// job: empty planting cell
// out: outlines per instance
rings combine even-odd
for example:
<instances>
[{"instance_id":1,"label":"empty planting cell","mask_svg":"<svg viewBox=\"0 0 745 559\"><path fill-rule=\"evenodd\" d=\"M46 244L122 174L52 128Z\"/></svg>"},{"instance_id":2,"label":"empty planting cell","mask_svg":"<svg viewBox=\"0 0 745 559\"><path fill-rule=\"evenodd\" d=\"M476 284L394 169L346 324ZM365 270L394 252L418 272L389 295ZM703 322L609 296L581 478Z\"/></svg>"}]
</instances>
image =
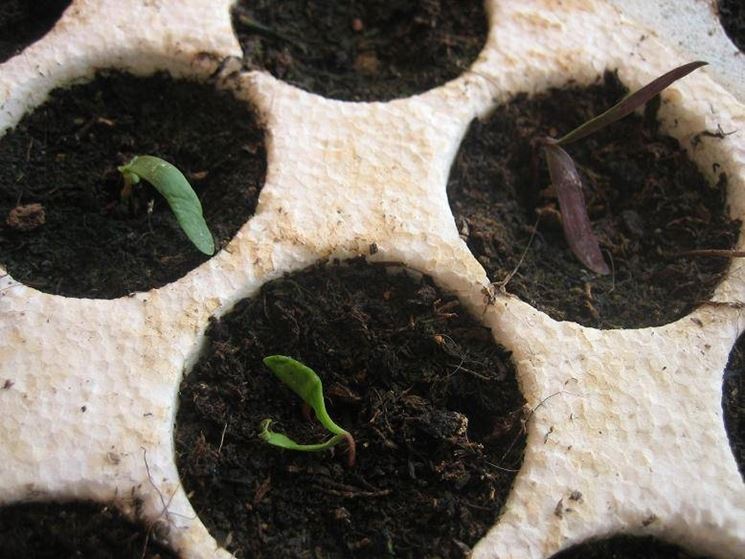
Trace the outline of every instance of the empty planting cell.
<instances>
[{"instance_id":1,"label":"empty planting cell","mask_svg":"<svg viewBox=\"0 0 745 559\"><path fill-rule=\"evenodd\" d=\"M75 558L96 559L176 559L177 556L157 541L156 531L132 523L124 518L114 507L85 502L68 503L31 503L11 505L0 508L0 559L71 559Z\"/></svg>"},{"instance_id":2,"label":"empty planting cell","mask_svg":"<svg viewBox=\"0 0 745 559\"><path fill-rule=\"evenodd\" d=\"M550 559L707 559L706 557L690 553L678 546L662 541L650 536L637 536L619 535L605 539L591 541L575 546L555 555Z\"/></svg>"},{"instance_id":3,"label":"empty planting cell","mask_svg":"<svg viewBox=\"0 0 745 559\"><path fill-rule=\"evenodd\" d=\"M745 51L745 5L739 0L719 0L717 4L719 18L723 28L732 41L740 51Z\"/></svg>"},{"instance_id":4,"label":"empty planting cell","mask_svg":"<svg viewBox=\"0 0 745 559\"><path fill-rule=\"evenodd\" d=\"M238 2L233 11L233 26L244 51L244 59L248 68L268 71L276 77L310 92L337 99L363 101L388 100L423 92L457 77L465 71L478 56L487 36L487 18L481 0L380 0L337 3L320 0L290 0L279 3L268 0Z\"/></svg>"},{"instance_id":5,"label":"empty planting cell","mask_svg":"<svg viewBox=\"0 0 745 559\"><path fill-rule=\"evenodd\" d=\"M745 479L745 338L741 336L732 351L724 375L722 403L725 425L734 456L741 474Z\"/></svg>"},{"instance_id":6,"label":"empty planting cell","mask_svg":"<svg viewBox=\"0 0 745 559\"><path fill-rule=\"evenodd\" d=\"M0 140L0 213L3 223L0 229L0 263L15 280L49 293L80 297L113 298L166 285L182 276L209 258L189 242L165 200L153 187L142 180L126 197L122 174L116 169L138 155L155 155L180 168L198 196L218 250L224 247L253 213L267 166L262 132L251 109L228 93L217 91L213 85L173 79L164 74L146 78L116 73L99 75L89 83L53 91L48 101L27 116Z\"/></svg>"},{"instance_id":7,"label":"empty planting cell","mask_svg":"<svg viewBox=\"0 0 745 559\"><path fill-rule=\"evenodd\" d=\"M71 0L3 0L0 4L0 63L20 52L27 46L40 38L51 29L71 2Z\"/></svg>"},{"instance_id":8,"label":"empty planting cell","mask_svg":"<svg viewBox=\"0 0 745 559\"><path fill-rule=\"evenodd\" d=\"M496 520L523 458L523 402L508 353L494 343L490 332L468 315L455 297L439 290L429 278L355 260L350 263L321 265L268 282L256 296L238 303L233 311L210 326L203 355L182 383L175 436L178 466L184 488L200 518L217 541L238 557L298 557L310 553L323 557L463 557ZM356 439L356 462L350 468L346 443L315 454L277 448L258 438L262 420L272 419L271 429L304 444L323 441L327 433L303 410L302 401L262 364L263 357L274 354L289 355L315 370L322 380L329 416Z\"/></svg>"},{"instance_id":9,"label":"empty planting cell","mask_svg":"<svg viewBox=\"0 0 745 559\"><path fill-rule=\"evenodd\" d=\"M537 157L531 142L537 135L561 136L616 103L627 91L612 72L590 87L571 86L530 96L522 94L494 110L486 120L473 122L454 164L448 184L448 195L459 231L491 280L555 319L574 321L584 325L602 328L629 328L663 325L689 313L698 303L708 300L727 268L727 259L686 254L690 251L733 248L740 224L728 218L725 211L727 176L721 172L717 184L709 184L676 141L660 132L656 116L659 100L649 102L643 115L634 114L566 147L583 178L586 207L610 273L604 276L588 271L571 252L562 232L560 208L543 159ZM697 141L720 141L703 129Z\"/></svg>"}]
</instances>

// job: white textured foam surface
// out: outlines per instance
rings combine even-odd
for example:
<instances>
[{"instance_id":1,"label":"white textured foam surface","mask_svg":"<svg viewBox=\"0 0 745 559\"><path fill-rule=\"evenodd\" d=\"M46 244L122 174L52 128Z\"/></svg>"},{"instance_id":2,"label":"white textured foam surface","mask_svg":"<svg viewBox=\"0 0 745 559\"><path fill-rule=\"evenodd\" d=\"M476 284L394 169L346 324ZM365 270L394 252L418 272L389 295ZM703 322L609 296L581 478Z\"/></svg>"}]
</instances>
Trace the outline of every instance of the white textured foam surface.
<instances>
[{"instance_id":1,"label":"white textured foam surface","mask_svg":"<svg viewBox=\"0 0 745 559\"><path fill-rule=\"evenodd\" d=\"M732 456L722 422L721 385L726 358L745 322L736 306L706 306L672 324L654 329L601 331L553 320L513 297L500 296L485 308L486 275L457 234L445 193L449 167L471 119L520 91L536 92L568 82L591 83L607 68L618 68L621 79L632 89L686 59L606 4L589 0L489 1L492 26L487 46L471 71L444 86L416 97L384 103L342 103L307 94L259 72L227 77L222 84L258 108L267 126L269 169L256 213L226 249L180 280L162 288L111 301L84 300L47 295L14 282L9 276L0 277L0 386L9 379L13 386L0 392L0 503L57 498L88 498L114 502L131 513L133 496L144 500L144 521L166 523L171 544L187 558L229 557L206 532L181 488L173 454L172 428L179 381L197 356L210 315L221 315L272 278L328 257L365 254L374 241L380 250L371 260L399 261L433 276L440 285L455 292L493 328L495 338L513 352L523 393L532 410L525 459L500 520L473 551L478 559L543 559L582 540L615 532L653 534L721 559L745 558L745 486ZM116 67L143 74L166 68L178 75L207 77L225 56L241 54L230 28L229 0L76 0L52 33L0 67L0 131L14 125L26 111L41 103L51 88L91 77L97 68ZM711 179L714 161L728 174L732 215L745 218L745 109L703 70L666 91L661 116L666 131L680 140ZM723 302L745 302L745 263L736 262L714 297ZM706 138L694 150L690 142L695 133L718 128L739 131L721 140Z\"/></svg>"}]
</instances>

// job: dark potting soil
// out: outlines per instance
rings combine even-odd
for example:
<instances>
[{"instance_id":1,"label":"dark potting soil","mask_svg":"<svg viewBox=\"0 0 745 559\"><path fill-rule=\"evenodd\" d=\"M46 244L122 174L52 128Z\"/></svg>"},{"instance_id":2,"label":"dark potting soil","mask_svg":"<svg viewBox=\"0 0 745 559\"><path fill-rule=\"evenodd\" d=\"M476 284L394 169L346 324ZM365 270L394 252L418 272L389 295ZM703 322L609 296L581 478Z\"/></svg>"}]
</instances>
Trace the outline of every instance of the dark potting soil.
<instances>
[{"instance_id":1,"label":"dark potting soil","mask_svg":"<svg viewBox=\"0 0 745 559\"><path fill-rule=\"evenodd\" d=\"M745 480L745 336L741 336L738 340L730 355L728 363L724 373L723 394L722 404L724 415L724 421L731 447L741 475Z\"/></svg>"},{"instance_id":2,"label":"dark potting soil","mask_svg":"<svg viewBox=\"0 0 745 559\"><path fill-rule=\"evenodd\" d=\"M233 12L233 25L244 52L244 61L249 68L269 71L274 76L308 91L336 99L360 101L390 100L423 92L457 77L464 72L477 57L485 42L488 24L482 0L354 0L350 2L333 2L326 0L285 0L280 3L270 0L240 0Z\"/></svg>"},{"instance_id":3,"label":"dark potting soil","mask_svg":"<svg viewBox=\"0 0 745 559\"><path fill-rule=\"evenodd\" d=\"M181 478L194 508L215 538L238 556L260 558L463 557L495 521L521 463L525 441L522 428L523 402L508 354L494 343L489 331L467 315L454 296L439 291L428 278L415 279L404 273L390 273L385 267L358 262L316 267L267 283L255 297L240 302L230 314L209 326L206 352L182 384L176 430L177 459ZM273 354L290 355L311 367L321 376L330 416L357 439L356 466L348 467L344 444L319 454L281 450L258 439L260 421L273 418L272 428L302 442L318 442L325 437L323 429L303 416L301 401L262 364L262 357Z\"/></svg>"},{"instance_id":4,"label":"dark potting soil","mask_svg":"<svg viewBox=\"0 0 745 559\"><path fill-rule=\"evenodd\" d=\"M552 556L552 559L708 559L705 557L692 555L675 545L665 543L651 536L643 537L620 535L611 538L583 543Z\"/></svg>"},{"instance_id":5,"label":"dark potting soil","mask_svg":"<svg viewBox=\"0 0 745 559\"><path fill-rule=\"evenodd\" d=\"M739 50L745 52L745 4L740 0L718 0L718 7L719 19L726 33Z\"/></svg>"},{"instance_id":6,"label":"dark potting soil","mask_svg":"<svg viewBox=\"0 0 745 559\"><path fill-rule=\"evenodd\" d=\"M226 244L253 213L265 173L266 163L263 133L250 109L227 92L218 92L212 85L175 80L163 74L143 79L124 74L99 75L90 83L53 91L50 100L21 120L17 127L0 139L0 250L0 262L16 280L49 293L80 297L111 298L159 287L181 277L207 259L187 239L165 201L151 186L140 182L129 202L120 199L123 182L117 167L138 154L156 155L174 164L186 175L202 202L205 218L219 248ZM17 216L24 209L31 216Z\"/></svg>"},{"instance_id":7,"label":"dark potting soil","mask_svg":"<svg viewBox=\"0 0 745 559\"><path fill-rule=\"evenodd\" d=\"M71 4L71 0L1 0L0 5L0 62L3 62L22 51L25 47L39 39L50 30L61 16L65 9Z\"/></svg>"},{"instance_id":8,"label":"dark potting soil","mask_svg":"<svg viewBox=\"0 0 745 559\"><path fill-rule=\"evenodd\" d=\"M77 502L73 503L38 503L14 505L0 508L0 559L177 559L175 554L155 541L153 534L144 528L133 524L123 517L115 508L92 503Z\"/></svg>"},{"instance_id":9,"label":"dark potting soil","mask_svg":"<svg viewBox=\"0 0 745 559\"><path fill-rule=\"evenodd\" d=\"M644 116L632 115L589 137L567 147L583 177L590 218L612 272L608 277L595 274L584 268L569 249L563 235L557 205L544 160L540 162L537 181L533 181L531 139L539 134L561 135L613 105L627 92L613 73L606 73L603 81L593 86L556 89L531 97L522 94L499 108L485 122L474 122L461 147L450 176L448 194L459 230L493 282L503 282L516 269L505 289L558 320L568 320L599 328L631 328L666 324L686 314L700 302L707 300L728 266L726 258L680 257L675 254L694 249L730 249L734 244L740 225L725 215L726 176L722 173L717 184L708 184L677 141L660 133L655 116L659 101L649 103ZM699 142L716 142L721 140L702 131Z\"/></svg>"}]
</instances>

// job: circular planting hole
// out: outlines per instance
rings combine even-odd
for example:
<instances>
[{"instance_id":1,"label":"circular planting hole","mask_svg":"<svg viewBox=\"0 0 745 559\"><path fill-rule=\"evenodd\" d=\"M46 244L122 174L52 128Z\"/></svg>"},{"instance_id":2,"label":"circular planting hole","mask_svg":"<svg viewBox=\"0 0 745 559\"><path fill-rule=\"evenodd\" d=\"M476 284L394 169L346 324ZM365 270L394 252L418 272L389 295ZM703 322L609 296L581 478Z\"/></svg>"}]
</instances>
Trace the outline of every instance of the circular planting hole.
<instances>
[{"instance_id":1,"label":"circular planting hole","mask_svg":"<svg viewBox=\"0 0 745 559\"><path fill-rule=\"evenodd\" d=\"M740 0L719 0L717 5L720 22L726 33L739 50L745 52L745 4Z\"/></svg>"},{"instance_id":2,"label":"circular planting hole","mask_svg":"<svg viewBox=\"0 0 745 559\"><path fill-rule=\"evenodd\" d=\"M724 414L724 421L730 444L741 475L745 480L745 336L741 336L738 340L730 355L724 374L722 407Z\"/></svg>"},{"instance_id":3,"label":"circular planting hole","mask_svg":"<svg viewBox=\"0 0 745 559\"><path fill-rule=\"evenodd\" d=\"M98 559L176 559L176 555L157 542L154 531L133 524L126 519L113 507L84 502L69 503L35 503L6 506L0 509L0 559L70 559L75 558Z\"/></svg>"},{"instance_id":4,"label":"circular planting hole","mask_svg":"<svg viewBox=\"0 0 745 559\"><path fill-rule=\"evenodd\" d=\"M603 81L592 86L555 89L533 97L521 95L495 110L486 122L474 122L461 147L449 179L448 192L457 227L493 282L506 282L506 289L557 320L571 320L587 326L603 328L632 328L666 324L690 312L699 303L707 300L727 269L726 258L680 256L683 252L699 249L728 249L734 246L740 223L726 217L726 176L722 173L717 184L708 184L677 141L659 132L656 117L658 102L650 102L643 117L635 114L567 147L583 179L589 217L611 271L606 277L587 270L571 252L563 235L557 201L544 160L539 160L534 180L531 140L541 134L557 137L612 106L627 92L615 75L607 72ZM702 134L697 141L717 143L721 139Z\"/></svg>"},{"instance_id":5,"label":"circular planting hole","mask_svg":"<svg viewBox=\"0 0 745 559\"><path fill-rule=\"evenodd\" d=\"M678 546L665 543L651 536L634 536L620 535L606 539L590 541L574 546L551 557L551 559L708 559L705 557L688 553Z\"/></svg>"},{"instance_id":6,"label":"circular planting hole","mask_svg":"<svg viewBox=\"0 0 745 559\"><path fill-rule=\"evenodd\" d=\"M454 296L442 292L428 279L357 261L340 265L319 266L267 283L255 297L240 302L230 314L210 326L205 354L181 385L176 431L177 461L183 484L197 513L215 539L239 557L463 557L495 522L522 461L525 438L522 428L523 402L508 353L494 343L489 331L470 318ZM302 400L267 369L261 359L272 354L290 355L314 369L322 379L329 416L356 439L356 464L349 467L346 443L316 454L273 447L258 437L262 420L273 419L271 429L304 444L324 441L328 433L303 410Z\"/></svg>"},{"instance_id":7,"label":"circular planting hole","mask_svg":"<svg viewBox=\"0 0 745 559\"><path fill-rule=\"evenodd\" d=\"M483 0L373 0L337 3L318 0L286 0L279 4L270 0L240 0L233 10L233 25L244 52L244 59L249 68L266 70L276 77L311 92L336 99L360 101L390 100L423 92L457 77L476 59L485 42L488 25Z\"/></svg>"},{"instance_id":8,"label":"circular planting hole","mask_svg":"<svg viewBox=\"0 0 745 559\"><path fill-rule=\"evenodd\" d=\"M17 281L49 293L80 297L113 298L158 287L178 279L209 258L187 239L165 199L150 185L141 181L126 200L122 195L124 180L117 168L137 155L155 155L180 168L201 200L207 224L219 248L227 244L254 211L267 166L262 131L250 109L227 92L219 92L211 85L173 79L163 74L143 79L125 74L98 75L91 83L53 91L51 98L0 139L0 262Z\"/></svg>"},{"instance_id":9,"label":"circular planting hole","mask_svg":"<svg viewBox=\"0 0 745 559\"><path fill-rule=\"evenodd\" d=\"M66 8L71 4L71 0L1 0L0 5L0 62L3 62L22 51L25 47L39 39L49 31L59 19Z\"/></svg>"}]
</instances>

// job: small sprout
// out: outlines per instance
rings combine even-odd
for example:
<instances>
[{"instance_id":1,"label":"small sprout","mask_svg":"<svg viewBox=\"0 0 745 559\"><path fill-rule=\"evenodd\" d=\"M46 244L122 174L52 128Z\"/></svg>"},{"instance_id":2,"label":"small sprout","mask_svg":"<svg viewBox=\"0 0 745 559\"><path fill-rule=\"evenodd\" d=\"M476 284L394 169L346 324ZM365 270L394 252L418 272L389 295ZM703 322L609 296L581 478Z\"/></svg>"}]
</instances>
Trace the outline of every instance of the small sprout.
<instances>
[{"instance_id":1,"label":"small sprout","mask_svg":"<svg viewBox=\"0 0 745 559\"><path fill-rule=\"evenodd\" d=\"M289 357L278 355L265 357L264 362L278 378L299 396L315 413L317 419L333 436L324 443L312 444L298 444L285 435L270 430L271 419L264 419L260 425L260 436L268 443L285 449L309 452L320 451L331 448L343 440L347 441L348 449L348 463L350 467L355 464L356 444L351 434L337 425L328 415L325 405L323 393L322 381L313 370L301 363Z\"/></svg>"},{"instance_id":2,"label":"small sprout","mask_svg":"<svg viewBox=\"0 0 745 559\"><path fill-rule=\"evenodd\" d=\"M196 247L205 254L210 255L214 254L215 250L214 240L203 216L201 203L184 175L173 165L157 157L146 155L135 157L125 165L118 167L123 176L125 185L122 191L122 197L128 197L131 193L132 187L143 179L149 183L161 193L168 203L183 231Z\"/></svg>"},{"instance_id":3,"label":"small sprout","mask_svg":"<svg viewBox=\"0 0 745 559\"><path fill-rule=\"evenodd\" d=\"M593 232L583 196L581 179L574 162L563 146L581 139L632 113L674 82L682 78L707 63L700 60L676 68L659 77L640 89L626 96L611 108L581 125L560 138L540 137L535 139L536 146L544 150L552 183L557 193L565 237L571 250L586 267L599 274L609 274L609 269L602 256L598 241Z\"/></svg>"}]
</instances>

